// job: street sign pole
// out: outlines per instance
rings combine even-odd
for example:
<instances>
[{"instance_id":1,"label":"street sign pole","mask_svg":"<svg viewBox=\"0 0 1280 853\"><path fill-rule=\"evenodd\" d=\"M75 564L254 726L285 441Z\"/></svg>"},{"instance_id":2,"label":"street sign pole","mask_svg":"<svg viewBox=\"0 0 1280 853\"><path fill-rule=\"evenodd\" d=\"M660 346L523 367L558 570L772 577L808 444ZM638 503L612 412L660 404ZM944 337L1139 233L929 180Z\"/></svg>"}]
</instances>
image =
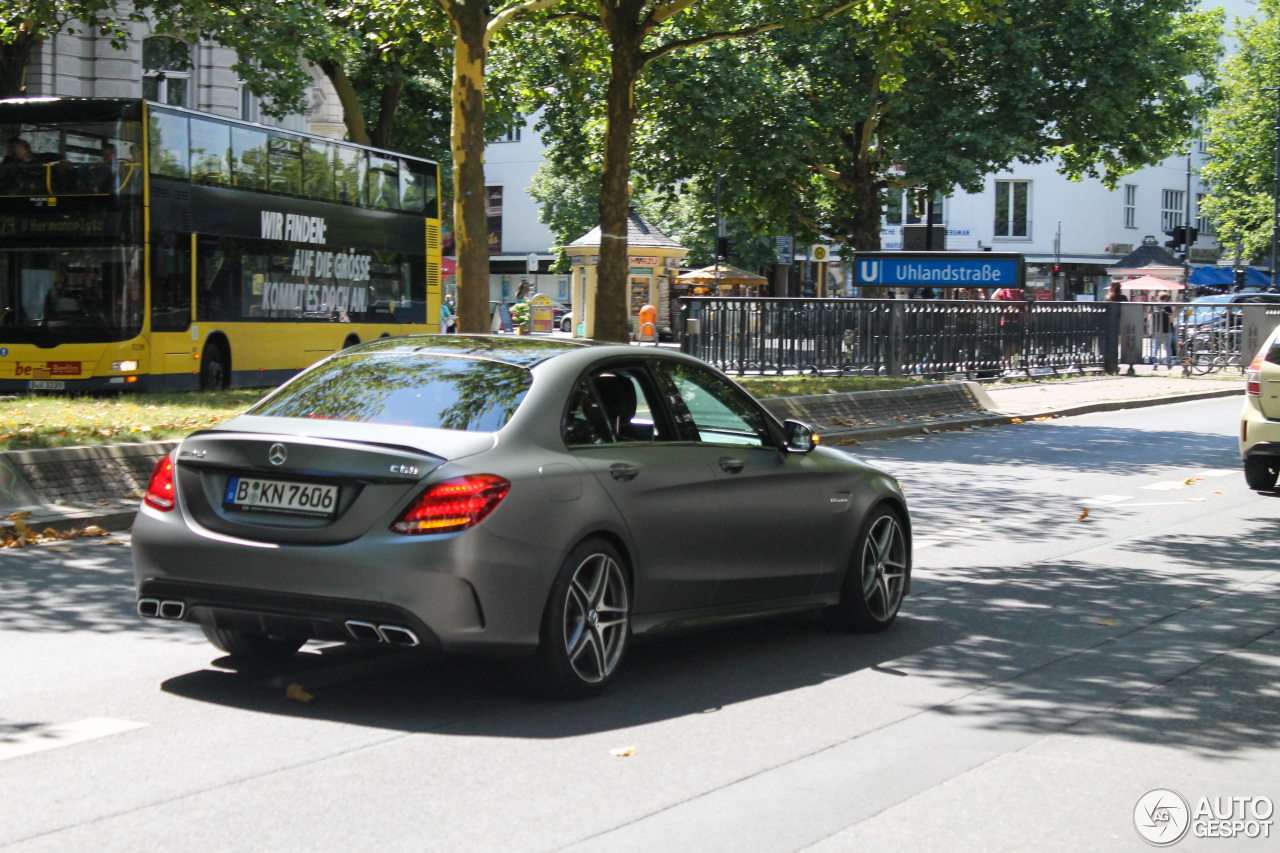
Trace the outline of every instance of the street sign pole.
<instances>
[{"instance_id":1,"label":"street sign pole","mask_svg":"<svg viewBox=\"0 0 1280 853\"><path fill-rule=\"evenodd\" d=\"M530 252L526 259L526 266L527 274L533 275L533 292L539 292L538 281L538 272L539 260L537 254Z\"/></svg>"}]
</instances>

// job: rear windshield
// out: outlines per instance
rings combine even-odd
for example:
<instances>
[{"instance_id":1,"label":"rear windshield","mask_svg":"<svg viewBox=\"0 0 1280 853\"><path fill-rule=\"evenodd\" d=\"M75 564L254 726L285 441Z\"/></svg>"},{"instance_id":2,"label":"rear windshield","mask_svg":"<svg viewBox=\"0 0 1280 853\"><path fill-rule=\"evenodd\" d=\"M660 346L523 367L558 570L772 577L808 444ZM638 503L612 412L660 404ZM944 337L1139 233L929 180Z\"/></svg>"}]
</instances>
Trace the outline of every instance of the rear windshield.
<instances>
[{"instance_id":1,"label":"rear windshield","mask_svg":"<svg viewBox=\"0 0 1280 853\"><path fill-rule=\"evenodd\" d=\"M248 415L326 419L467 431L494 432L506 424L533 383L529 370L508 364L468 358L406 353L355 353L337 356L307 372L249 410Z\"/></svg>"}]
</instances>

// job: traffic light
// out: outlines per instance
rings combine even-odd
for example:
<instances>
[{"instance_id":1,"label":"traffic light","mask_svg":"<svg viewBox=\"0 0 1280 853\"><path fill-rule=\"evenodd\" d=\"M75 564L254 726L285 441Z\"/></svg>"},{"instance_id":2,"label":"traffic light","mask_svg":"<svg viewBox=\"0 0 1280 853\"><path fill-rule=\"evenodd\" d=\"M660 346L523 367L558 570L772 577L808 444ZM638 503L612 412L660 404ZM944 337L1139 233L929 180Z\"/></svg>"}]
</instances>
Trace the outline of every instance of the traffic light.
<instances>
[{"instance_id":1,"label":"traffic light","mask_svg":"<svg viewBox=\"0 0 1280 853\"><path fill-rule=\"evenodd\" d=\"M1178 225L1163 232L1172 238L1163 245L1176 252L1190 248L1196 241L1199 231L1195 228L1182 225Z\"/></svg>"},{"instance_id":2,"label":"traffic light","mask_svg":"<svg viewBox=\"0 0 1280 853\"><path fill-rule=\"evenodd\" d=\"M737 241L723 236L717 238L717 244L716 253L718 258L726 260L735 254L734 249L736 245Z\"/></svg>"},{"instance_id":3,"label":"traffic light","mask_svg":"<svg viewBox=\"0 0 1280 853\"><path fill-rule=\"evenodd\" d=\"M1237 292L1245 287L1247 279L1247 272L1245 268L1241 267L1233 270L1234 288Z\"/></svg>"}]
</instances>

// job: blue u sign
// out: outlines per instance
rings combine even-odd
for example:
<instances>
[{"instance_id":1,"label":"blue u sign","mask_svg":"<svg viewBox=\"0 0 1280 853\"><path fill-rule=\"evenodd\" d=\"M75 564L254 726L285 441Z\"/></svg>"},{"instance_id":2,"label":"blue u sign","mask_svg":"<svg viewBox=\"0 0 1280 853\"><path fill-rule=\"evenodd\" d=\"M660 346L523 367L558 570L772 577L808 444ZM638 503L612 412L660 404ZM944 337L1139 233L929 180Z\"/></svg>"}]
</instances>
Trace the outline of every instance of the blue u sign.
<instances>
[{"instance_id":1,"label":"blue u sign","mask_svg":"<svg viewBox=\"0 0 1280 853\"><path fill-rule=\"evenodd\" d=\"M934 253L929 257L912 256L906 253L875 253L869 257L864 253L856 259L856 284L874 286L1021 287L1022 256L1013 254L976 253L963 256L939 257Z\"/></svg>"}]
</instances>

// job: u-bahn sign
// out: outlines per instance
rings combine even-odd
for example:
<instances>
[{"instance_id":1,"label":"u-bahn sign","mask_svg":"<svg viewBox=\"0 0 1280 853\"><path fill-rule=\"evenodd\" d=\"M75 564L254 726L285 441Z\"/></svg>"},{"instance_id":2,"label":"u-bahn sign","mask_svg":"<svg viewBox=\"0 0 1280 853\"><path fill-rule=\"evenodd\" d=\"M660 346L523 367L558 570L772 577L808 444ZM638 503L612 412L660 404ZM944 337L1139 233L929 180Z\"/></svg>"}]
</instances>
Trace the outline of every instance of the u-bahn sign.
<instances>
[{"instance_id":1,"label":"u-bahn sign","mask_svg":"<svg viewBox=\"0 0 1280 853\"><path fill-rule=\"evenodd\" d=\"M914 287L919 286L948 287L1025 288L1025 262L1022 253L970 252L884 252L870 253L858 252L855 257L854 267L855 285L862 286Z\"/></svg>"}]
</instances>

